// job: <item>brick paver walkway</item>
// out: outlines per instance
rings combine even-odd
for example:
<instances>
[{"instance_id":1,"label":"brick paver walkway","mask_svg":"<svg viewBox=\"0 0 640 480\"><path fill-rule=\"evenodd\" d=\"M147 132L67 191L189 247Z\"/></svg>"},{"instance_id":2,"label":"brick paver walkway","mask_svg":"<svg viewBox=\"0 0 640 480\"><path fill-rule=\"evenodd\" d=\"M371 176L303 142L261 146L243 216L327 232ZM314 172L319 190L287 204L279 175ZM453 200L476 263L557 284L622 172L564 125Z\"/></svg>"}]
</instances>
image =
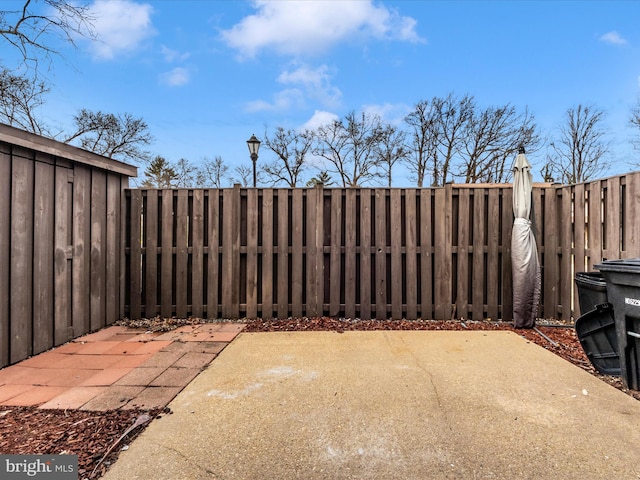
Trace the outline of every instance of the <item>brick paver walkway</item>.
<instances>
[{"instance_id":1,"label":"brick paver walkway","mask_svg":"<svg viewBox=\"0 0 640 480\"><path fill-rule=\"evenodd\" d=\"M37 406L43 409L74 409L103 411L115 409L152 408L165 406L229 344L243 330L243 325L234 323L212 323L182 327L170 332L148 332L116 326L106 328L94 333L83 336L61 346L0 370L0 406Z\"/></svg>"}]
</instances>

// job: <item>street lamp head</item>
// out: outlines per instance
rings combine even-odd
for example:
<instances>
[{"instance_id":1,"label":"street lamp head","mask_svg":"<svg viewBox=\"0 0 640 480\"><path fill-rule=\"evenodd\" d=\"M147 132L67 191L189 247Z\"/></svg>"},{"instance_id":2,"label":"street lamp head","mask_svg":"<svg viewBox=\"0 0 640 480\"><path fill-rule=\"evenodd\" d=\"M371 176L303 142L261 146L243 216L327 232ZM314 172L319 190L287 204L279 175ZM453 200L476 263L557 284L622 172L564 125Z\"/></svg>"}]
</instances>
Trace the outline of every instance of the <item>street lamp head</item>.
<instances>
[{"instance_id":1,"label":"street lamp head","mask_svg":"<svg viewBox=\"0 0 640 480\"><path fill-rule=\"evenodd\" d=\"M259 149L261 143L259 139L254 136L253 134L249 140L247 140L247 143L251 158L253 159L258 157L258 153Z\"/></svg>"}]
</instances>

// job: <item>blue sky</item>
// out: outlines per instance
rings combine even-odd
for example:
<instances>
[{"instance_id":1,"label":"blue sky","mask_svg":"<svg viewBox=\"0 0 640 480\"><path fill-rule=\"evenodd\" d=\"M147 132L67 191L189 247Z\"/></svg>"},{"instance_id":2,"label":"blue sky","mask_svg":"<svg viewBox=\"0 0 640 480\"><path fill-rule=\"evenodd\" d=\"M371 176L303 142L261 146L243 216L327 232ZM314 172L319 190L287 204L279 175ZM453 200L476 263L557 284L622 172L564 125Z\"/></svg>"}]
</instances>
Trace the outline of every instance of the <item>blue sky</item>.
<instances>
[{"instance_id":1,"label":"blue sky","mask_svg":"<svg viewBox=\"0 0 640 480\"><path fill-rule=\"evenodd\" d=\"M49 77L55 86L42 115L61 130L69 127L73 113L82 108L143 116L156 140L150 150L174 162L183 157L197 164L202 158L220 155L228 166L251 165L245 141L253 134L262 138L266 127L300 128L343 116L352 110L376 112L389 122L399 122L418 101L448 94L473 95L480 107L510 104L533 113L543 133L551 136L560 124L568 107L591 103L607 112L606 121L613 143L612 174L639 169L640 155L627 141L633 132L628 126L629 111L640 95L640 2L554 1L291 1L102 1L91 2L99 42L78 41L79 50L62 47L63 58L55 59ZM529 158L537 176L544 160L541 155ZM413 185L401 173L396 186ZM272 158L265 148L259 157L264 161ZM5 52L0 58L7 63L12 54Z\"/></svg>"}]
</instances>

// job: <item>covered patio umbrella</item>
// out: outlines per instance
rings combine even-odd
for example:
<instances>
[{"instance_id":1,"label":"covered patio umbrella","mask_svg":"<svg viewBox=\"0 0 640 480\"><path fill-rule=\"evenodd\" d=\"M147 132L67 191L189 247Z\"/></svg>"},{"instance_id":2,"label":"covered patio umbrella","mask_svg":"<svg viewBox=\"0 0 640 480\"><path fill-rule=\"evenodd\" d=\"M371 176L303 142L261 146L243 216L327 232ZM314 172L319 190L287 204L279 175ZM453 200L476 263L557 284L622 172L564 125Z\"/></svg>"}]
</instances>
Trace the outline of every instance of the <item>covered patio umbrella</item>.
<instances>
[{"instance_id":1,"label":"covered patio umbrella","mask_svg":"<svg viewBox=\"0 0 640 480\"><path fill-rule=\"evenodd\" d=\"M541 285L541 274L535 237L531 227L530 215L531 211L532 183L531 165L526 158L524 148L520 147L513 169L513 202L514 222L512 232L511 256L512 261L513 299L513 315L515 328L534 328L540 299Z\"/></svg>"}]
</instances>

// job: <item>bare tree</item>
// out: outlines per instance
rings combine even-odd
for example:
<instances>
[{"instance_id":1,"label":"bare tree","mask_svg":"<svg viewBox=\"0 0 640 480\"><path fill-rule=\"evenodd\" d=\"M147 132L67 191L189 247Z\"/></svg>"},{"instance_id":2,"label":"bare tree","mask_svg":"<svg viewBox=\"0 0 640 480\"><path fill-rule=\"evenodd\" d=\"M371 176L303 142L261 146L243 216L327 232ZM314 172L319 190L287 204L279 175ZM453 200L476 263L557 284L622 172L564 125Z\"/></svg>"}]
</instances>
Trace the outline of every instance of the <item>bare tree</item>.
<instances>
[{"instance_id":1,"label":"bare tree","mask_svg":"<svg viewBox=\"0 0 640 480\"><path fill-rule=\"evenodd\" d=\"M560 127L558 137L550 144L551 152L547 160L553 170L557 175L557 179L566 184L573 184L586 181L601 173L607 167L606 156L609 151L609 144L606 140L607 132L603 125L604 117L604 112L593 106L585 106L581 104L576 107L572 107L567 110L565 116L565 123Z\"/></svg>"},{"instance_id":2,"label":"bare tree","mask_svg":"<svg viewBox=\"0 0 640 480\"><path fill-rule=\"evenodd\" d=\"M224 164L221 156L215 156L214 160L205 156L202 162L202 166L200 170L199 185L205 187L209 187L222 188L223 180L227 179L228 166Z\"/></svg>"},{"instance_id":3,"label":"bare tree","mask_svg":"<svg viewBox=\"0 0 640 480\"><path fill-rule=\"evenodd\" d=\"M630 125L636 130L634 138L632 140L633 145L636 150L640 150L640 97L639 97L636 105L632 107L630 120L629 121Z\"/></svg>"},{"instance_id":4,"label":"bare tree","mask_svg":"<svg viewBox=\"0 0 640 480\"><path fill-rule=\"evenodd\" d=\"M281 182L286 183L289 187L294 188L300 179L300 176L306 165L306 156L310 152L313 142L313 134L309 131L300 132L290 129L285 130L282 126L277 128L273 135L269 136L268 131L265 130L263 144L278 156L273 162L263 165L261 170L271 181L275 185Z\"/></svg>"},{"instance_id":5,"label":"bare tree","mask_svg":"<svg viewBox=\"0 0 640 480\"><path fill-rule=\"evenodd\" d=\"M18 50L25 65L30 66L37 70L39 60L45 59L50 61L52 56L59 53L55 46L60 39L74 46L77 37L86 37L93 38L92 17L88 6L82 5L75 1L57 0L23 0L21 8L13 10L0 10L0 38L10 46Z\"/></svg>"},{"instance_id":6,"label":"bare tree","mask_svg":"<svg viewBox=\"0 0 640 480\"><path fill-rule=\"evenodd\" d=\"M241 165L234 168L235 175L232 179L233 184L239 184L244 187L249 187L247 186L252 185L253 172L253 168L245 165Z\"/></svg>"},{"instance_id":7,"label":"bare tree","mask_svg":"<svg viewBox=\"0 0 640 480\"><path fill-rule=\"evenodd\" d=\"M17 75L12 73L7 69L1 68L0 73L0 121L7 124L39 135L48 134L48 128L37 118L37 111L44 103L44 97L50 90L46 83L35 78Z\"/></svg>"},{"instance_id":8,"label":"bare tree","mask_svg":"<svg viewBox=\"0 0 640 480\"><path fill-rule=\"evenodd\" d=\"M437 157L437 132L436 123L438 119L435 114L435 110L431 108L431 104L427 101L422 100L415 105L414 110L405 117L405 122L410 126L411 154L407 160L407 165L410 171L414 173L417 186L421 189L424 185L424 181L427 174L430 162ZM440 172L435 164L433 170L434 177Z\"/></svg>"},{"instance_id":9,"label":"bare tree","mask_svg":"<svg viewBox=\"0 0 640 480\"><path fill-rule=\"evenodd\" d=\"M380 129L378 141L376 145L376 154L378 158L378 163L388 181L388 187L392 187L392 171L396 163L404 161L409 155L409 150L406 143L406 133L393 125L387 124Z\"/></svg>"},{"instance_id":10,"label":"bare tree","mask_svg":"<svg viewBox=\"0 0 640 480\"><path fill-rule=\"evenodd\" d=\"M378 166L378 158L376 154L376 145L380 138L381 120L377 115L369 115L365 113L358 114L351 112L345 117L344 121L337 120L328 125L319 127L315 135L316 140L313 153L327 160L334 168L333 172L339 176L343 187L357 187L379 177Z\"/></svg>"},{"instance_id":11,"label":"bare tree","mask_svg":"<svg viewBox=\"0 0 640 480\"><path fill-rule=\"evenodd\" d=\"M200 174L199 169L188 160L184 158L180 158L173 167L176 175L175 178L175 186L179 188L192 188L198 185L198 178Z\"/></svg>"},{"instance_id":12,"label":"bare tree","mask_svg":"<svg viewBox=\"0 0 640 480\"><path fill-rule=\"evenodd\" d=\"M174 188L176 185L177 175L172 165L164 158L160 156L156 156L149 164L144 173L146 178L141 185L145 187L158 188Z\"/></svg>"},{"instance_id":13,"label":"bare tree","mask_svg":"<svg viewBox=\"0 0 640 480\"><path fill-rule=\"evenodd\" d=\"M153 137L148 131L148 127L142 118L136 118L127 113L123 115L106 113L100 111L94 112L83 108L74 117L77 130L62 141L66 143L79 142L82 148L107 157L125 160L144 161L149 160L149 152L143 149L153 141Z\"/></svg>"},{"instance_id":14,"label":"bare tree","mask_svg":"<svg viewBox=\"0 0 640 480\"><path fill-rule=\"evenodd\" d=\"M489 107L480 111L476 109L466 124L461 167L459 173L466 183L489 182L504 182L510 174L507 164L509 160L517 151L519 145L529 145L537 143L536 127L533 117L526 111L521 115L510 103L500 107Z\"/></svg>"}]
</instances>

